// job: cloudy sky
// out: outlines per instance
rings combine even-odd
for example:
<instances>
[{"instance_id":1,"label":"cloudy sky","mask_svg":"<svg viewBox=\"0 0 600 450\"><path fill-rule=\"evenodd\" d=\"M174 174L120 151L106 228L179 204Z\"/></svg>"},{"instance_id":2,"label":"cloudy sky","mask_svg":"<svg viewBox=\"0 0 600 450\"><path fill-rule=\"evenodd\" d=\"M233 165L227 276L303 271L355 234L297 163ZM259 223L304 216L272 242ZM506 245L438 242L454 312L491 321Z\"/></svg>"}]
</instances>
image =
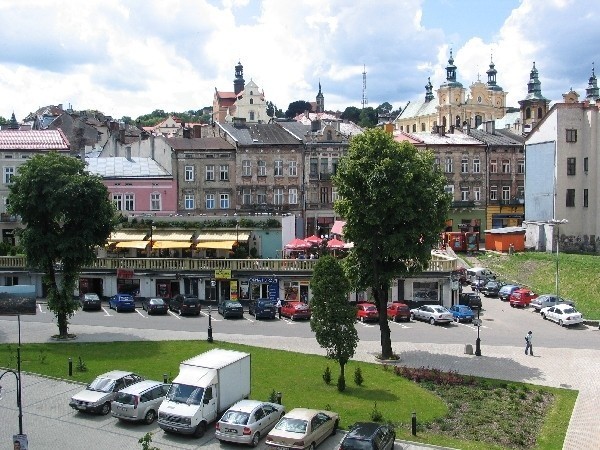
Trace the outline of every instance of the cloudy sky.
<instances>
[{"instance_id":1,"label":"cloudy sky","mask_svg":"<svg viewBox=\"0 0 600 450\"><path fill-rule=\"evenodd\" d=\"M368 105L375 107L387 101L396 108L423 98L428 76L436 89L443 82L450 48L454 55L458 79L466 88L480 76L484 82L491 55L498 71L497 81L508 93L508 105L515 106L524 97L533 61L539 70L543 94L552 101L562 100L561 94L573 88L584 97L593 62L600 63L600 10L598 0L327 0L0 0L0 116L7 118L14 112L19 120L40 107L61 104L78 109L96 109L114 117L129 116L135 118L159 108L167 112L194 110L211 105L215 89L233 91L234 66L241 60L245 81L254 80L264 91L266 98L285 111L291 101L301 100L314 101L320 80L327 110L361 105L363 72L366 68Z\"/></svg>"}]
</instances>

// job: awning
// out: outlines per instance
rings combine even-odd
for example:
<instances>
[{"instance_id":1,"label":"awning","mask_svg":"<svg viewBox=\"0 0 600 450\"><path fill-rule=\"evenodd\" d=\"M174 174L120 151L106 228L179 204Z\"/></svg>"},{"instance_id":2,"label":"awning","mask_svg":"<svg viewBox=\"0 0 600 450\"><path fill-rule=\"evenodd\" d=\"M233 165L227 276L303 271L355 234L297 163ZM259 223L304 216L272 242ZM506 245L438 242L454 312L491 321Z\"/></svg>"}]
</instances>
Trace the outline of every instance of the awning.
<instances>
[{"instance_id":1,"label":"awning","mask_svg":"<svg viewBox=\"0 0 600 450\"><path fill-rule=\"evenodd\" d=\"M111 233L110 237L108 238L108 242L135 241L142 241L146 237L147 233L136 230L137 231L118 231Z\"/></svg>"},{"instance_id":2,"label":"awning","mask_svg":"<svg viewBox=\"0 0 600 450\"><path fill-rule=\"evenodd\" d=\"M175 241L163 240L155 241L153 238L152 245L152 249L163 249L186 248L190 248L192 244L191 242L179 241Z\"/></svg>"},{"instance_id":3,"label":"awning","mask_svg":"<svg viewBox=\"0 0 600 450\"><path fill-rule=\"evenodd\" d=\"M233 245L235 244L235 240L231 240L227 241L214 241L200 242L196 244L196 248L220 249L232 249Z\"/></svg>"},{"instance_id":4,"label":"awning","mask_svg":"<svg viewBox=\"0 0 600 450\"><path fill-rule=\"evenodd\" d=\"M153 230L152 237L152 241L186 241L191 243L194 233L190 231L188 232L173 232L161 231ZM149 232L146 233L149 235Z\"/></svg>"},{"instance_id":5,"label":"awning","mask_svg":"<svg viewBox=\"0 0 600 450\"><path fill-rule=\"evenodd\" d=\"M331 234L343 235L343 228L346 222L344 221L335 221L330 231L330 235Z\"/></svg>"},{"instance_id":6,"label":"awning","mask_svg":"<svg viewBox=\"0 0 600 450\"><path fill-rule=\"evenodd\" d=\"M220 233L201 233L196 240L201 241L237 241L246 241L250 238L250 233L245 231L243 232L240 231L239 233L234 232Z\"/></svg>"},{"instance_id":7,"label":"awning","mask_svg":"<svg viewBox=\"0 0 600 450\"><path fill-rule=\"evenodd\" d=\"M138 240L136 241L127 241L117 242L116 244L116 248L129 248L142 249L146 248L149 244L149 241Z\"/></svg>"}]
</instances>

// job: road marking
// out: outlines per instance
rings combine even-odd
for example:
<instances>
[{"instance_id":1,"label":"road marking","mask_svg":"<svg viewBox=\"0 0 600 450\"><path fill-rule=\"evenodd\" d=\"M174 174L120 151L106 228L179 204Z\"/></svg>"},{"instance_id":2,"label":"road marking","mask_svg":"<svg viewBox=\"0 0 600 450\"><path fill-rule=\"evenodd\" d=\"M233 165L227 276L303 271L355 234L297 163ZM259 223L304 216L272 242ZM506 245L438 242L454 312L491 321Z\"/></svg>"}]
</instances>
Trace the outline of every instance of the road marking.
<instances>
[{"instance_id":1,"label":"road marking","mask_svg":"<svg viewBox=\"0 0 600 450\"><path fill-rule=\"evenodd\" d=\"M38 309L39 307L40 312L45 314L46 312L42 310L42 308L41 304L38 304Z\"/></svg>"},{"instance_id":2,"label":"road marking","mask_svg":"<svg viewBox=\"0 0 600 450\"><path fill-rule=\"evenodd\" d=\"M108 312L110 311L107 311L105 307L102 307L102 309L105 313L105 316L109 316L107 317L113 316Z\"/></svg>"},{"instance_id":3,"label":"road marking","mask_svg":"<svg viewBox=\"0 0 600 450\"><path fill-rule=\"evenodd\" d=\"M245 316L243 318L248 321L252 323L256 322L254 321L256 320L253 320Z\"/></svg>"},{"instance_id":4,"label":"road marking","mask_svg":"<svg viewBox=\"0 0 600 450\"><path fill-rule=\"evenodd\" d=\"M143 315L138 309L135 309L135 310L138 314L144 318L148 319L147 318L149 317Z\"/></svg>"},{"instance_id":5,"label":"road marking","mask_svg":"<svg viewBox=\"0 0 600 450\"><path fill-rule=\"evenodd\" d=\"M178 319L179 320L181 320L181 318L177 315L171 311L169 309L168 313L172 316Z\"/></svg>"}]
</instances>

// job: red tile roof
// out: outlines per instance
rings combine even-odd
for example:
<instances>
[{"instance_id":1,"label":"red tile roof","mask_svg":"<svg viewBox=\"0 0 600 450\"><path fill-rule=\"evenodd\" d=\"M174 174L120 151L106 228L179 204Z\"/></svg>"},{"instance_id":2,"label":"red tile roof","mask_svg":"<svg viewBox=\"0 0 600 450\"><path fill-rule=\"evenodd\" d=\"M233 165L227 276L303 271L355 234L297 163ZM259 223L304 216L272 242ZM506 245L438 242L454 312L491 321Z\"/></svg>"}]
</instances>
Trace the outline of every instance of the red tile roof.
<instances>
[{"instance_id":1,"label":"red tile roof","mask_svg":"<svg viewBox=\"0 0 600 450\"><path fill-rule=\"evenodd\" d=\"M69 151L70 147L70 143L62 131L61 129L56 130L0 130L0 150L58 150Z\"/></svg>"}]
</instances>

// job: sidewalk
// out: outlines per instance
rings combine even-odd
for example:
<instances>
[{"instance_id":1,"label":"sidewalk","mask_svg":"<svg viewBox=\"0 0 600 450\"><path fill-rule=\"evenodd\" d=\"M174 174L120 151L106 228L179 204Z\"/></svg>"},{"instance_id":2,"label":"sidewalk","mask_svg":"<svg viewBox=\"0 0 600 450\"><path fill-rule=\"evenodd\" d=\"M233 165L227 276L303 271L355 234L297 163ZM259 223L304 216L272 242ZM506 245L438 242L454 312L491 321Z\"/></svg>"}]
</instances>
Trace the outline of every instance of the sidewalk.
<instances>
[{"instance_id":1,"label":"sidewalk","mask_svg":"<svg viewBox=\"0 0 600 450\"><path fill-rule=\"evenodd\" d=\"M394 351L400 355L400 364L413 367L429 367L455 371L464 374L580 390L577 399L563 448L570 450L597 448L600 437L600 422L598 414L598 400L600 393L600 350L548 348L536 346L536 357L523 355L522 347L484 346L481 357L464 355L464 345L419 344L415 343L393 343ZM70 331L78 335L77 342L96 342L122 340L206 340L206 332L193 332L131 329L119 329L110 327L70 325ZM325 353L312 338L277 339L272 336L224 334L214 333L215 340L261 347L324 355ZM55 324L27 323L27 332L22 337L22 342L51 342L50 336L56 332ZM369 362L375 362L375 355L380 349L379 341L360 341L354 359ZM0 320L0 342L18 342L17 329L13 322ZM401 447L407 449L428 448L424 446L411 447L409 443L403 443Z\"/></svg>"}]
</instances>

